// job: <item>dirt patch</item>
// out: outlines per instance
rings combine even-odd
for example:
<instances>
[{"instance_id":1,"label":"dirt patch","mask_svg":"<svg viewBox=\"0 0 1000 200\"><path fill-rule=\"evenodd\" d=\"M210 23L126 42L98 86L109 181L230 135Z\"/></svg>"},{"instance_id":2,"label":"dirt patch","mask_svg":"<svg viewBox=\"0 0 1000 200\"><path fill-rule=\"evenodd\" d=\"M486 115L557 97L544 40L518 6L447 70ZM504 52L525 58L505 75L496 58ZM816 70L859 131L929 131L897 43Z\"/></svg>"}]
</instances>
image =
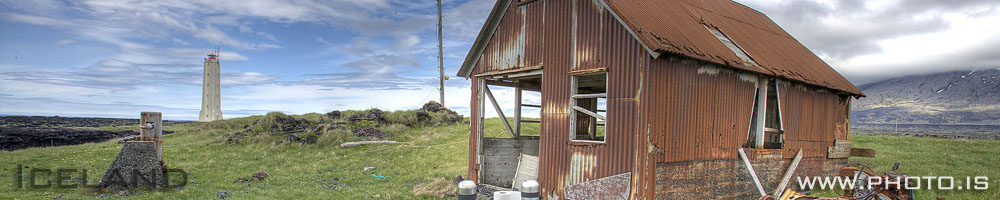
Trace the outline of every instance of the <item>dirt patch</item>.
<instances>
[{"instance_id":1,"label":"dirt patch","mask_svg":"<svg viewBox=\"0 0 1000 200\"><path fill-rule=\"evenodd\" d=\"M254 181L263 181L270 175L262 170L251 175L251 177L247 178L239 178L233 181L233 183L240 183Z\"/></svg>"},{"instance_id":2,"label":"dirt patch","mask_svg":"<svg viewBox=\"0 0 1000 200\"><path fill-rule=\"evenodd\" d=\"M416 196L431 196L440 198L444 198L448 196L456 196L456 189L455 185L454 185L444 178L437 178L430 182L421 183L415 186L414 187L411 192Z\"/></svg>"}]
</instances>

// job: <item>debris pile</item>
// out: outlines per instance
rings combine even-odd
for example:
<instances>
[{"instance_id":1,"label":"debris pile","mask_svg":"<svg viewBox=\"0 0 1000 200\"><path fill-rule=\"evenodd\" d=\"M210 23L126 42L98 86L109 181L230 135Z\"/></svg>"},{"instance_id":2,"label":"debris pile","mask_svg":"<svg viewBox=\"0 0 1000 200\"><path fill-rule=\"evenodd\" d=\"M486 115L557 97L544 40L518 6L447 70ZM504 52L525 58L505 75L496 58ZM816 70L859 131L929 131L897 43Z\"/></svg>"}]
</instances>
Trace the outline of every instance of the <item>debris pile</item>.
<instances>
[{"instance_id":1,"label":"debris pile","mask_svg":"<svg viewBox=\"0 0 1000 200\"><path fill-rule=\"evenodd\" d=\"M463 116L458 114L458 113L445 107L439 103L435 101L431 101L424 104L421 110L428 112L434 112L432 113L442 112L446 114L444 121L449 124L453 124L458 122L462 120Z\"/></svg>"},{"instance_id":2,"label":"debris pile","mask_svg":"<svg viewBox=\"0 0 1000 200\"><path fill-rule=\"evenodd\" d=\"M269 114L264 118L255 123L263 121L269 121L270 125L270 134L276 134L289 133L302 132L306 130L310 127L308 121L304 120L298 120L292 117L282 114L267 113Z\"/></svg>"}]
</instances>

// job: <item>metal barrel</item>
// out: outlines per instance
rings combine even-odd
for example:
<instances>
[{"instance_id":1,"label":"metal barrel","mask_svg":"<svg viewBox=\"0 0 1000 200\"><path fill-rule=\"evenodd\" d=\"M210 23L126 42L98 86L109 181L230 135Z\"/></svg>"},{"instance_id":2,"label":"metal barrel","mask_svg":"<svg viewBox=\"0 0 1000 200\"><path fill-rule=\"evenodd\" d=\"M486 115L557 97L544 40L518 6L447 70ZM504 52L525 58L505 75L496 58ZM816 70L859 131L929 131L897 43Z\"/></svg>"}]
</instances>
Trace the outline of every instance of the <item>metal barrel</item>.
<instances>
[{"instance_id":1,"label":"metal barrel","mask_svg":"<svg viewBox=\"0 0 1000 200\"><path fill-rule=\"evenodd\" d=\"M524 200L537 200L541 199L540 196L540 186L538 182L534 180L526 180L521 183L521 199Z\"/></svg>"},{"instance_id":2,"label":"metal barrel","mask_svg":"<svg viewBox=\"0 0 1000 200\"><path fill-rule=\"evenodd\" d=\"M477 187L475 182L470 180L464 180L466 181L462 181L458 184L457 195L458 199L461 200L476 200L477 198Z\"/></svg>"}]
</instances>

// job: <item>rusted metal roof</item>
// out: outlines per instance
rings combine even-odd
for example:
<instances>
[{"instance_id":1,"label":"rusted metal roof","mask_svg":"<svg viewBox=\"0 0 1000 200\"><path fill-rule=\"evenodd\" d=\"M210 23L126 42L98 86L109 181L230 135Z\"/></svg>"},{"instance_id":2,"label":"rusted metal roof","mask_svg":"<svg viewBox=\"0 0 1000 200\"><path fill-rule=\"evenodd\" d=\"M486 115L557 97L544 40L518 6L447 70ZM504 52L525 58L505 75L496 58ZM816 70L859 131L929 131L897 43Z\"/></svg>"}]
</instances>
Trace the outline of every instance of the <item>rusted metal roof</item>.
<instances>
[{"instance_id":1,"label":"rusted metal roof","mask_svg":"<svg viewBox=\"0 0 1000 200\"><path fill-rule=\"evenodd\" d=\"M739 69L801 82L806 84L829 88L858 96L865 96L861 91L826 63L782 29L765 15L741 4L728 0L602 0L612 13L629 31L654 58L663 53L675 54ZM493 10L457 75L464 77L469 76L500 23L506 9L512 2L508 0L499 0ZM750 63L744 61L705 27L719 30L735 43L751 57L754 62Z\"/></svg>"},{"instance_id":2,"label":"rusted metal roof","mask_svg":"<svg viewBox=\"0 0 1000 200\"><path fill-rule=\"evenodd\" d=\"M720 64L731 67L793 80L863 96L862 92L821 59L800 43L762 13L730 0L606 0L607 4L621 19L629 27L633 30L639 39L655 52L671 53ZM743 49L758 65L746 64L734 53L705 28L705 26L718 29Z\"/></svg>"}]
</instances>

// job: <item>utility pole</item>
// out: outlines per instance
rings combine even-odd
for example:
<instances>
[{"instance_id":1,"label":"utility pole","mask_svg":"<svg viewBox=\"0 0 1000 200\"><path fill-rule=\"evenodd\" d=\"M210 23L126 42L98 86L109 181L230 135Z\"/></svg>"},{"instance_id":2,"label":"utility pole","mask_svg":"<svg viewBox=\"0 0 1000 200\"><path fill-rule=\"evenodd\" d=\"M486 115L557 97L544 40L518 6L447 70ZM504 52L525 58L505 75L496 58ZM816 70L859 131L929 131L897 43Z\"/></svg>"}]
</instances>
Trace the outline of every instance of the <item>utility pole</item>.
<instances>
[{"instance_id":1,"label":"utility pole","mask_svg":"<svg viewBox=\"0 0 1000 200\"><path fill-rule=\"evenodd\" d=\"M437 0L438 16L438 31L439 61L439 73L440 85L439 89L440 93L440 104L445 107L445 78L443 64L443 52L442 31L443 33L442 24L442 9L441 0Z\"/></svg>"}]
</instances>

